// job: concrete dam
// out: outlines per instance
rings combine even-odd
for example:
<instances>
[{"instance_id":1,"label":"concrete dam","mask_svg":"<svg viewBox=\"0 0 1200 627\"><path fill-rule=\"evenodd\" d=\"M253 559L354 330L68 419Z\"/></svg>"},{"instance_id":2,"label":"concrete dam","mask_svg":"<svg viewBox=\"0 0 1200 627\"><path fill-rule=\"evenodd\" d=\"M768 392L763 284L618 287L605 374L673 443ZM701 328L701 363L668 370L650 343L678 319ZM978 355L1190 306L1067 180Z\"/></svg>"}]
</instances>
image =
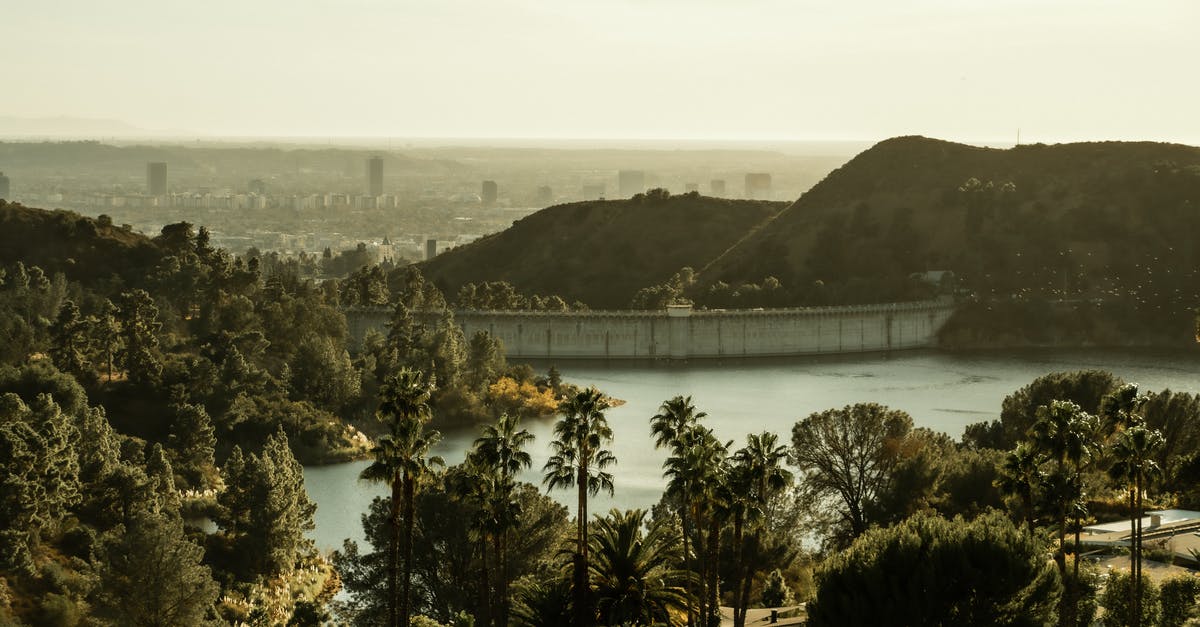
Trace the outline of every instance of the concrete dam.
<instances>
[{"instance_id":1,"label":"concrete dam","mask_svg":"<svg viewBox=\"0 0 1200 627\"><path fill-rule=\"evenodd\" d=\"M951 298L937 300L887 304L781 309L727 310L695 310L689 305L674 305L658 311L534 312L456 310L455 318L467 338L482 330L502 340L507 358L600 359L666 359L729 358L828 354L899 350L935 346L938 332L956 309ZM358 308L345 311L351 336L357 345L371 328L386 335L390 308ZM440 314L413 312L415 317L432 326L439 320Z\"/></svg>"}]
</instances>

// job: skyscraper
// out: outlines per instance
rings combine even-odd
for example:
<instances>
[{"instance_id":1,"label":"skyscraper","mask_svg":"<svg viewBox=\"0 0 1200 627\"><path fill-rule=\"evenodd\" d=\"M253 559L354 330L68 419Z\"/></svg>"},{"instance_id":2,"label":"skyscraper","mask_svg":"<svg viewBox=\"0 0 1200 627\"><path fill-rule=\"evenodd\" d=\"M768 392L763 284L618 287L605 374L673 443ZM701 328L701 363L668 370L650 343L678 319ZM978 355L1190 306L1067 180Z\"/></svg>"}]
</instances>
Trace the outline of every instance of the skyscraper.
<instances>
[{"instance_id":1,"label":"skyscraper","mask_svg":"<svg viewBox=\"0 0 1200 627\"><path fill-rule=\"evenodd\" d=\"M167 162L151 162L147 164L147 191L150 196L164 196L167 192Z\"/></svg>"},{"instance_id":2,"label":"skyscraper","mask_svg":"<svg viewBox=\"0 0 1200 627\"><path fill-rule=\"evenodd\" d=\"M747 173L745 176L745 198L750 199L764 199L768 200L772 199L772 186L771 175L768 173Z\"/></svg>"},{"instance_id":3,"label":"skyscraper","mask_svg":"<svg viewBox=\"0 0 1200 627\"><path fill-rule=\"evenodd\" d=\"M486 180L482 182L481 197L483 204L488 205L495 204L498 198L498 186L496 182L491 180Z\"/></svg>"},{"instance_id":4,"label":"skyscraper","mask_svg":"<svg viewBox=\"0 0 1200 627\"><path fill-rule=\"evenodd\" d=\"M726 193L726 183L724 179L714 179L710 181L710 195L714 197L724 197Z\"/></svg>"},{"instance_id":5,"label":"skyscraper","mask_svg":"<svg viewBox=\"0 0 1200 627\"><path fill-rule=\"evenodd\" d=\"M383 158L378 156L373 156L368 161L368 190L370 196L375 197L382 195L383 191Z\"/></svg>"},{"instance_id":6,"label":"skyscraper","mask_svg":"<svg viewBox=\"0 0 1200 627\"><path fill-rule=\"evenodd\" d=\"M604 200L606 189L604 183L599 184L586 184L582 186L582 195L584 200Z\"/></svg>"},{"instance_id":7,"label":"skyscraper","mask_svg":"<svg viewBox=\"0 0 1200 627\"><path fill-rule=\"evenodd\" d=\"M427 239L426 244L426 260L433 259L437 254L437 239Z\"/></svg>"},{"instance_id":8,"label":"skyscraper","mask_svg":"<svg viewBox=\"0 0 1200 627\"><path fill-rule=\"evenodd\" d=\"M0 173L0 199L8 200L11 199L10 194L10 179L1 172Z\"/></svg>"},{"instance_id":9,"label":"skyscraper","mask_svg":"<svg viewBox=\"0 0 1200 627\"><path fill-rule=\"evenodd\" d=\"M622 170L618 172L618 182L619 194L621 198L628 198L634 195L645 192L645 172L638 170Z\"/></svg>"}]
</instances>

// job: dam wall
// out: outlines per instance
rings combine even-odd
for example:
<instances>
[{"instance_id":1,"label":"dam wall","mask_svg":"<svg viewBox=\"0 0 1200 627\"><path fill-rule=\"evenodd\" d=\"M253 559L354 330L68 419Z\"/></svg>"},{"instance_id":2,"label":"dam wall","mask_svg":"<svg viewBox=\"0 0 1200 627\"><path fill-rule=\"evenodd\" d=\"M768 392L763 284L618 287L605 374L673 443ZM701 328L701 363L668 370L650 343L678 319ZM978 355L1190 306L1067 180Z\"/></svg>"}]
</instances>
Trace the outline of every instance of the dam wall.
<instances>
[{"instance_id":1,"label":"dam wall","mask_svg":"<svg viewBox=\"0 0 1200 627\"><path fill-rule=\"evenodd\" d=\"M956 308L950 298L930 301L852 306L776 309L732 310L695 310L690 306L674 306L658 311L520 312L457 310L454 317L467 338L482 330L502 340L507 358L600 359L679 359L755 357L887 351L935 346L937 334ZM345 312L351 336L356 346L370 329L386 335L390 309L350 309ZM440 317L437 313L413 313L426 324L433 325Z\"/></svg>"}]
</instances>

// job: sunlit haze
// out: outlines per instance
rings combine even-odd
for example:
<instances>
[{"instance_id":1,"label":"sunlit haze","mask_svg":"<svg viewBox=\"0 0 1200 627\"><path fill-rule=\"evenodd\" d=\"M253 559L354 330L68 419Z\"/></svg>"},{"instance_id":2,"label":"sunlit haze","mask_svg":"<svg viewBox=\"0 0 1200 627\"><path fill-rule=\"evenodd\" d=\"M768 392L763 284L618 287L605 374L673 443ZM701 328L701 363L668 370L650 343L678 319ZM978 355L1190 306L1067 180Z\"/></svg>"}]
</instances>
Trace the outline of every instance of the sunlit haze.
<instances>
[{"instance_id":1,"label":"sunlit haze","mask_svg":"<svg viewBox=\"0 0 1200 627\"><path fill-rule=\"evenodd\" d=\"M4 8L4 96L0 118L66 117L120 121L133 134L263 137L620 138L871 141L894 135L919 134L963 141L1014 141L1019 128L1023 142L1135 138L1200 144L1200 84L1193 73L1200 54L1200 4L1190 0L1133 2L936 0L853 2L777 0L559 0L437 0L178 2L52 0L10 3Z\"/></svg>"}]
</instances>

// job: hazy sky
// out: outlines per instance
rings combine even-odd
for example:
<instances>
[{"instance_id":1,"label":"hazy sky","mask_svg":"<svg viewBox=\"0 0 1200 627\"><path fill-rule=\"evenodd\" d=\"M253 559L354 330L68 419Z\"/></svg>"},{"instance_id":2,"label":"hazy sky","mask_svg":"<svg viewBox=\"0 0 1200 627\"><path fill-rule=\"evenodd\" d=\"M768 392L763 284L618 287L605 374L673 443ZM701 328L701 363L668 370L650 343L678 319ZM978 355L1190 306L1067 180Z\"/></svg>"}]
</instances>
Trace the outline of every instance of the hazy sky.
<instances>
[{"instance_id":1,"label":"hazy sky","mask_svg":"<svg viewBox=\"0 0 1200 627\"><path fill-rule=\"evenodd\" d=\"M0 115L115 118L141 127L248 136L546 137L788 139L878 139L903 133L962 140L997 140L1050 141L1085 139L1151 139L1200 144L1200 1L1012 0L297 0L18 0L4 4L0 34Z\"/></svg>"}]
</instances>

